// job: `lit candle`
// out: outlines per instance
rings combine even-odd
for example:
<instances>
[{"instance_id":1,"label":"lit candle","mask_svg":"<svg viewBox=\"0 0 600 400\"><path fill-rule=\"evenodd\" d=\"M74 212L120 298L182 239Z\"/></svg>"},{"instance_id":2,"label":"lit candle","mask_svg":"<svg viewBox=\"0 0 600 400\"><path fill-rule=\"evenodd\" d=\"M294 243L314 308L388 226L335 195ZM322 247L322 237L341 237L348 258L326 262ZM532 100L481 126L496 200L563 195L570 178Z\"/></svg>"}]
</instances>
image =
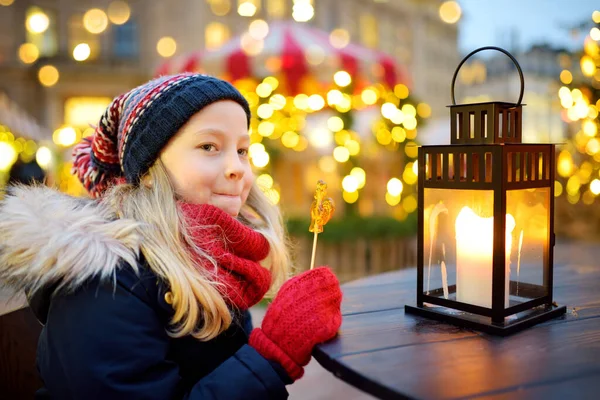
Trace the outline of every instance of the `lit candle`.
<instances>
[{"instance_id":1,"label":"lit candle","mask_svg":"<svg viewBox=\"0 0 600 400\"><path fill-rule=\"evenodd\" d=\"M475 214L471 208L464 206L455 220L457 269L456 287L457 301L490 308L492 300L493 254L494 241L493 236L493 217L483 218ZM512 232L515 226L515 221L512 215L506 214L506 251L505 307L509 306L510 257L512 242Z\"/></svg>"}]
</instances>

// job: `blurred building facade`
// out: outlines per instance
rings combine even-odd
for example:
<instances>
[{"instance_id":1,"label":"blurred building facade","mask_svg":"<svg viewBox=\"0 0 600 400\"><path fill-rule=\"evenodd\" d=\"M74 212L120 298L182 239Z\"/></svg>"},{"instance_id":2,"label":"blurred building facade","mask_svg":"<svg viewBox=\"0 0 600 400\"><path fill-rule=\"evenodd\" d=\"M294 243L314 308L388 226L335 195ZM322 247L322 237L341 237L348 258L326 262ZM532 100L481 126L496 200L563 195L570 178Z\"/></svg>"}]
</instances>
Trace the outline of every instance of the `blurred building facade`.
<instances>
[{"instance_id":1,"label":"blurred building facade","mask_svg":"<svg viewBox=\"0 0 600 400\"><path fill-rule=\"evenodd\" d=\"M457 26L443 21L440 16L441 0L133 0L127 2L110 0L0 0L0 91L35 118L47 131L47 141L67 161L72 145L89 133L106 106L115 96L151 78L161 64L182 55L205 49L214 50L248 30L250 24L258 19L268 21L291 20L322 30L326 35L335 30L341 31L353 43L390 54L408 73L411 93L418 101L430 104L432 117L446 116L451 78L459 59L457 47ZM390 213L391 207L385 202L386 185L390 178L402 175L404 155L391 154L378 157L379 163L387 156L391 164L382 169L377 162L365 162L365 168L376 172L369 175L369 188L359 202L360 213ZM276 164L281 175L303 173L302 183L281 187L281 196L290 210L305 210L310 199L305 192L323 172L316 165L311 169L306 166L305 156L298 154ZM72 192L69 185L78 185L69 174L69 164L65 163L56 180L67 182L60 189ZM340 183L330 178L332 190L337 191L342 206ZM40 140L25 132L18 132L31 139ZM364 123L363 129L370 131L369 125Z\"/></svg>"},{"instance_id":2,"label":"blurred building facade","mask_svg":"<svg viewBox=\"0 0 600 400\"><path fill-rule=\"evenodd\" d=\"M104 0L2 0L9 5L0 6L0 90L52 130L64 125L73 125L83 129L89 122L85 115L94 115L114 96L151 77L155 68L166 59L160 55L182 54L204 48L217 48L230 38L247 30L250 22L258 18L266 20L301 18L294 7L305 0L190 0L154 1L132 0L125 9L113 6L115 2ZM315 14L306 23L328 32L334 29L345 29L349 34L350 40L371 48L377 48L394 56L398 62L406 66L412 77L412 90L421 100L431 104L433 116L445 112L443 108L448 102L448 85L458 59L456 25L443 23L438 14L440 0L306 0ZM76 46L83 43L88 45L90 55L83 61L76 61L73 56ZM104 16L85 14L93 8L108 11L109 20ZM45 84L40 83L40 73L48 75ZM39 70L46 65L54 66L55 70ZM36 49L23 44L32 43Z\"/></svg>"}]
</instances>

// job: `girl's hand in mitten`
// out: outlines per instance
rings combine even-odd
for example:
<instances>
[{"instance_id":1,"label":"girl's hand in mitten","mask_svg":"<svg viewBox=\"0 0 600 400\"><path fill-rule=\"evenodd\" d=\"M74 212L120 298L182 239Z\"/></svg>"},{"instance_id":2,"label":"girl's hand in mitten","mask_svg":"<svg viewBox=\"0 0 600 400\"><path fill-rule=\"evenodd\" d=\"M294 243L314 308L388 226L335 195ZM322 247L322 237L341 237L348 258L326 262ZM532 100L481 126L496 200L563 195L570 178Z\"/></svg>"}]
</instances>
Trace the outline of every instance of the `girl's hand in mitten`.
<instances>
[{"instance_id":1,"label":"girl's hand in mitten","mask_svg":"<svg viewBox=\"0 0 600 400\"><path fill-rule=\"evenodd\" d=\"M268 309L262 323L262 327L253 330L248 343L253 347L265 358L279 363L294 381L303 376L303 368L310 360L311 354L315 345L326 341L335 337L342 320L340 307L342 296L338 280L328 267L321 267L305 272L287 281L281 288L275 299Z\"/></svg>"}]
</instances>

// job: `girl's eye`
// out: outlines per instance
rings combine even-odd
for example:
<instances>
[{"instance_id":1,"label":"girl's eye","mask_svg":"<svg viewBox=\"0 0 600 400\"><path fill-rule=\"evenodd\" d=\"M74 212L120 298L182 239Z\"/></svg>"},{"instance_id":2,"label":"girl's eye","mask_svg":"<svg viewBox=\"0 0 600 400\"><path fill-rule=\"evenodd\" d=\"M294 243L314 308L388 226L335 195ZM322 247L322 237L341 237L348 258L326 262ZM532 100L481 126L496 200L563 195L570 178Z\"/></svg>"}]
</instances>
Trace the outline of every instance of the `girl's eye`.
<instances>
[{"instance_id":1,"label":"girl's eye","mask_svg":"<svg viewBox=\"0 0 600 400\"><path fill-rule=\"evenodd\" d=\"M199 148L205 151L209 151L208 152L212 151L216 151L216 146L213 144L203 144L199 146Z\"/></svg>"},{"instance_id":2,"label":"girl's eye","mask_svg":"<svg viewBox=\"0 0 600 400\"><path fill-rule=\"evenodd\" d=\"M248 149L244 148L238 150L238 154L242 156L247 156L248 154Z\"/></svg>"}]
</instances>

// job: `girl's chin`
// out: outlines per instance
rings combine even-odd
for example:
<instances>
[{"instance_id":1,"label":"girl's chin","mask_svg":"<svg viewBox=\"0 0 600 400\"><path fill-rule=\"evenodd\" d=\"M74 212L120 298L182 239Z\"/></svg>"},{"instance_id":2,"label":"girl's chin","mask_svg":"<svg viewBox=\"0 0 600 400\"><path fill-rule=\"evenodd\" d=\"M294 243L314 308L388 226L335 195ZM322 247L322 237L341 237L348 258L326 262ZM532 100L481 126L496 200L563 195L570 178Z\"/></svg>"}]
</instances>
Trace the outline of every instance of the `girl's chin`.
<instances>
[{"instance_id":1,"label":"girl's chin","mask_svg":"<svg viewBox=\"0 0 600 400\"><path fill-rule=\"evenodd\" d=\"M242 205L239 197L225 196L218 196L218 198L213 198L210 203L211 204L221 209L234 218L238 215Z\"/></svg>"}]
</instances>

